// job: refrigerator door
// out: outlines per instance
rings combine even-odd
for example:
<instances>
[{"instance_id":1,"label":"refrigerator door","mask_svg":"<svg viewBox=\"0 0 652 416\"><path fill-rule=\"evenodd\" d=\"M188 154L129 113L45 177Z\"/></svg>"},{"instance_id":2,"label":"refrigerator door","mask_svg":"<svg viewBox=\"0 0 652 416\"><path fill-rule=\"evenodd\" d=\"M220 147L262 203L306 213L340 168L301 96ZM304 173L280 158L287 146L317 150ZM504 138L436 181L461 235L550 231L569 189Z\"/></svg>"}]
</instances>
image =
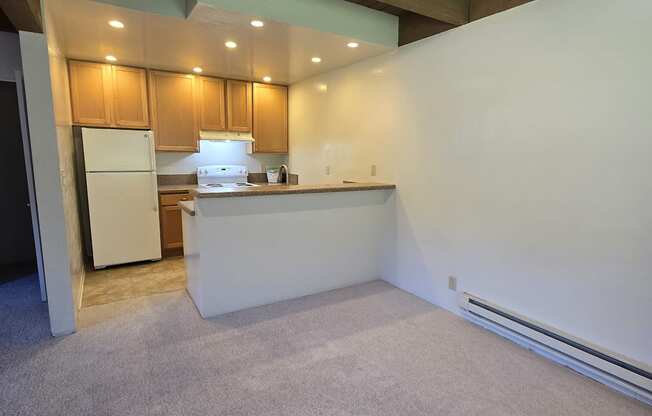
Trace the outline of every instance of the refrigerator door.
<instances>
[{"instance_id":1,"label":"refrigerator door","mask_svg":"<svg viewBox=\"0 0 652 416\"><path fill-rule=\"evenodd\" d=\"M86 172L118 172L155 171L155 163L153 136L150 131L82 128L82 137L85 168Z\"/></svg>"},{"instance_id":2,"label":"refrigerator door","mask_svg":"<svg viewBox=\"0 0 652 416\"><path fill-rule=\"evenodd\" d=\"M88 201L94 265L96 268L112 265L161 258L160 233L156 181L156 174L152 172L118 172L116 173L87 173Z\"/></svg>"}]
</instances>

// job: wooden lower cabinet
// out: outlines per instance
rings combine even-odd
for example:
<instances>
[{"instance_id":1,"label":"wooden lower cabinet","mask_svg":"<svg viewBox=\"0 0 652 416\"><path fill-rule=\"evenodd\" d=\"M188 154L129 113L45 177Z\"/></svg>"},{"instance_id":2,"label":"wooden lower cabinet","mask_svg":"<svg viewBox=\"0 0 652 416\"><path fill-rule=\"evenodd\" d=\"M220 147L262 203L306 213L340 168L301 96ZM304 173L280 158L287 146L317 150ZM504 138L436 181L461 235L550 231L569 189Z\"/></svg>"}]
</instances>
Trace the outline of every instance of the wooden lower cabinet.
<instances>
[{"instance_id":1,"label":"wooden lower cabinet","mask_svg":"<svg viewBox=\"0 0 652 416\"><path fill-rule=\"evenodd\" d=\"M161 243L163 257L178 256L183 255L183 243L182 216L181 208L177 205L178 201L185 201L190 200L193 198L187 193L163 194L159 195L160 209Z\"/></svg>"}]
</instances>

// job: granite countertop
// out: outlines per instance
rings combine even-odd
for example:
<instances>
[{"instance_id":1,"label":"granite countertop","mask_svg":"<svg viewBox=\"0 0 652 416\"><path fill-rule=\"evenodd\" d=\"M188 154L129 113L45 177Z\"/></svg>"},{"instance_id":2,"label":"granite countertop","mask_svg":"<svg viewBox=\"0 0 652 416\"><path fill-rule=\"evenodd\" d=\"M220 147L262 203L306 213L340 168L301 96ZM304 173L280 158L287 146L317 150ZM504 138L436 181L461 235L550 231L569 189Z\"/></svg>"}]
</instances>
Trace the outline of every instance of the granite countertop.
<instances>
[{"instance_id":1,"label":"granite countertop","mask_svg":"<svg viewBox=\"0 0 652 416\"><path fill-rule=\"evenodd\" d=\"M190 190L191 195L197 198L245 197L252 196L316 193L348 192L353 191L384 190L395 189L396 185L392 184L378 183L344 183L342 184L308 185L287 185L283 184L265 185L254 187L233 189L217 188L206 189L196 187Z\"/></svg>"}]
</instances>

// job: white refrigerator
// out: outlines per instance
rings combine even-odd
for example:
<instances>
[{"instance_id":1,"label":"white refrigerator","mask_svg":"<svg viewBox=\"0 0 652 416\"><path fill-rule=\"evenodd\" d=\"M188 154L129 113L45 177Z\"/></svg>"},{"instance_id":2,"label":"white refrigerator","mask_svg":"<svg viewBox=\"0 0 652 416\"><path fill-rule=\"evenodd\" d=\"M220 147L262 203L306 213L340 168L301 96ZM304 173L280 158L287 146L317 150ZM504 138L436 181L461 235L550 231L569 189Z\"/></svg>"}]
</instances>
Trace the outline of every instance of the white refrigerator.
<instances>
[{"instance_id":1,"label":"white refrigerator","mask_svg":"<svg viewBox=\"0 0 652 416\"><path fill-rule=\"evenodd\" d=\"M149 131L81 128L84 168L85 173L92 254L94 267L101 268L112 265L149 260L157 260L161 258L161 251L156 170L153 134Z\"/></svg>"}]
</instances>

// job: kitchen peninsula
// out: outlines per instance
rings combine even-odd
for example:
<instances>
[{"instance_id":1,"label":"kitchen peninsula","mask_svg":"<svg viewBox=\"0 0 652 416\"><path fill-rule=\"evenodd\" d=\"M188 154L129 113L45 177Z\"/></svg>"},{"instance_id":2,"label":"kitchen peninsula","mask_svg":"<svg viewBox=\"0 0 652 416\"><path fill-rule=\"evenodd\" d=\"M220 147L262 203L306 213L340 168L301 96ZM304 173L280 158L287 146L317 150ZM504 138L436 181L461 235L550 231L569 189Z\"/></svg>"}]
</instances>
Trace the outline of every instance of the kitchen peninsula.
<instances>
[{"instance_id":1,"label":"kitchen peninsula","mask_svg":"<svg viewBox=\"0 0 652 416\"><path fill-rule=\"evenodd\" d=\"M379 278L388 233L392 232L392 221L394 185L373 183L346 183L333 185L272 185L238 189L193 189L194 202L180 201L183 212L183 238L188 280L187 289L202 316L207 317L361 283Z\"/></svg>"}]
</instances>

